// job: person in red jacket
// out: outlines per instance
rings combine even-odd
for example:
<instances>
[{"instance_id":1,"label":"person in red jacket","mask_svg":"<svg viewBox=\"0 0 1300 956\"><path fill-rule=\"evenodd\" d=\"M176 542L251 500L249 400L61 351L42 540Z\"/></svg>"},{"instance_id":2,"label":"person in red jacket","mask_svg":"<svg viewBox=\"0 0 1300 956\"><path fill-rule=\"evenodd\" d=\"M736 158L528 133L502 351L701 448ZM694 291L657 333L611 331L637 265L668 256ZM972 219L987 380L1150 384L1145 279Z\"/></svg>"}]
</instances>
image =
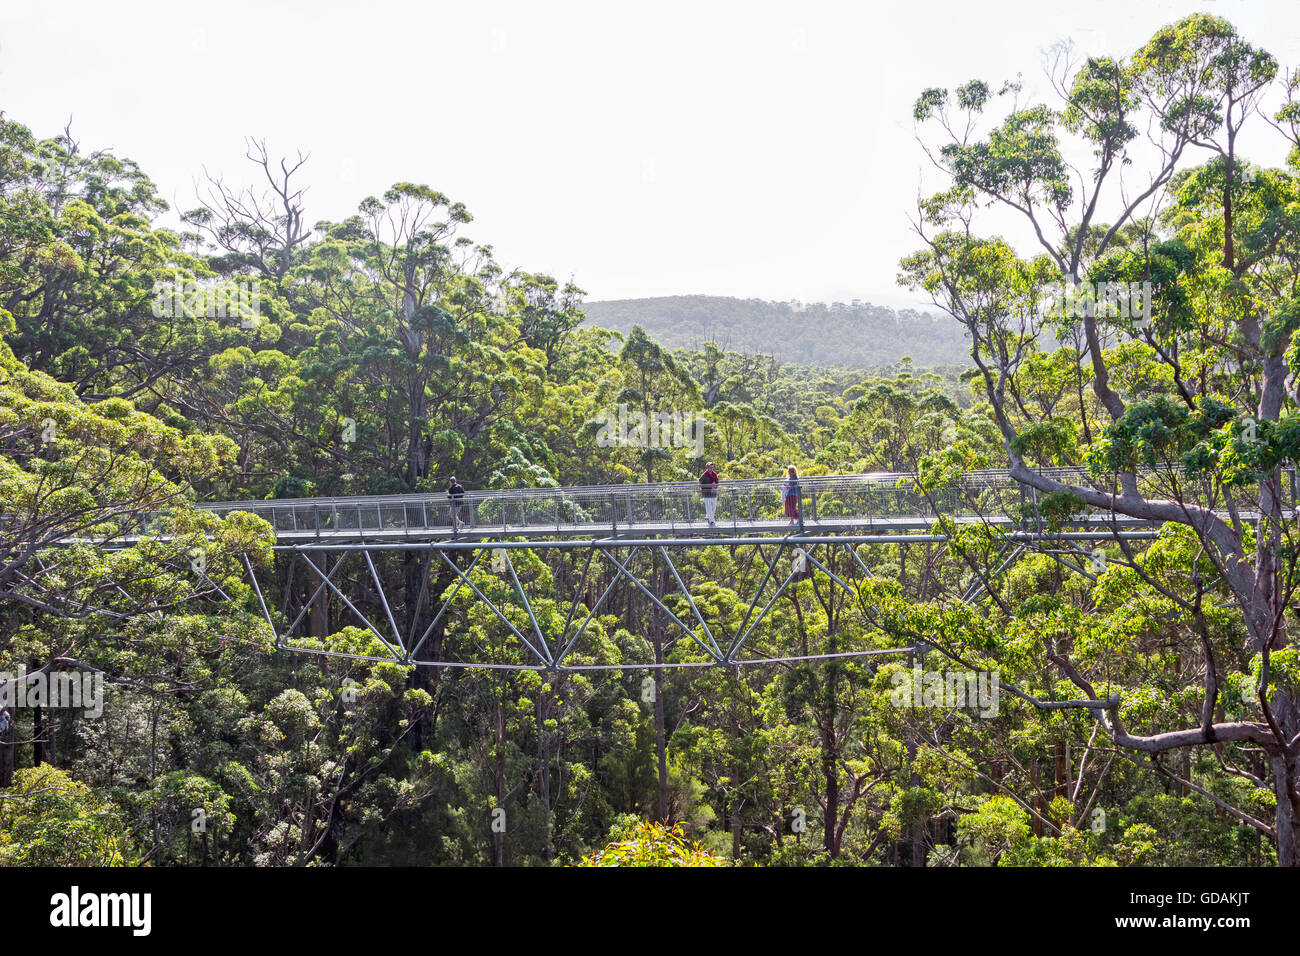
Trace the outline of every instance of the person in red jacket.
<instances>
[{"instance_id":1,"label":"person in red jacket","mask_svg":"<svg viewBox=\"0 0 1300 956\"><path fill-rule=\"evenodd\" d=\"M705 470L699 480L707 521L710 527L715 526L715 514L717 501L719 478L712 462L707 462Z\"/></svg>"}]
</instances>

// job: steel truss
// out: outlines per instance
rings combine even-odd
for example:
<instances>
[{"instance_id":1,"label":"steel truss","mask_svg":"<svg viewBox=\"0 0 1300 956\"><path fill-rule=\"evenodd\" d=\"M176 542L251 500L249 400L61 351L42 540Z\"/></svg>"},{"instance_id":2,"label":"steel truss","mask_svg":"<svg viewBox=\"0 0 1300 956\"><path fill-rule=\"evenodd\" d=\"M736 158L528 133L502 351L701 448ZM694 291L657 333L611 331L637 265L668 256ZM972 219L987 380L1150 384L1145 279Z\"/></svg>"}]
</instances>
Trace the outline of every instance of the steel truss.
<instances>
[{"instance_id":1,"label":"steel truss","mask_svg":"<svg viewBox=\"0 0 1300 956\"><path fill-rule=\"evenodd\" d=\"M858 602L857 579L874 577L858 552L857 545L902 545L946 542L947 534L790 534L782 536L525 540L479 540L277 545L276 552L306 569L317 585L287 627L277 628L253 566L245 556L244 566L262 612L275 637L275 646L284 651L421 667L552 672L650 670L728 667L916 653L919 645L815 655L750 657L742 653L777 601L800 577L820 577ZM610 664L574 661L582 637L621 581L643 594L676 634L665 648L687 641L703 656L703 660L665 662L635 661ZM669 551L753 545L766 566L739 626L727 635L719 622L709 623ZM525 663L429 659L420 655L452 606L465 590L500 621L529 661ZM388 550L424 556L426 592L429 565L441 561L453 583L420 635L399 628L373 555ZM511 553L517 549L587 551L559 633L546 633L515 567ZM1063 553L1087 558L1079 543L1104 539L1150 540L1159 532L1154 528L1126 531L1096 529L1054 533L1004 532L998 567L990 575L975 574L961 600L974 604L1024 553ZM327 590L389 651L386 655L352 654L296 644L298 628L316 600ZM344 593L339 573L349 555L362 554L365 586L372 586L382 615L368 615ZM518 601L504 603L489 596L473 579L474 572L490 552L494 573ZM661 596L635 572L636 559L648 555L674 585ZM583 602L594 571L612 575L594 602ZM831 556L843 550L852 556L850 581L833 571ZM515 623L506 611L522 609L528 624ZM454 558L463 551L471 557L464 568ZM664 601L675 598L686 603L676 611Z\"/></svg>"}]
</instances>

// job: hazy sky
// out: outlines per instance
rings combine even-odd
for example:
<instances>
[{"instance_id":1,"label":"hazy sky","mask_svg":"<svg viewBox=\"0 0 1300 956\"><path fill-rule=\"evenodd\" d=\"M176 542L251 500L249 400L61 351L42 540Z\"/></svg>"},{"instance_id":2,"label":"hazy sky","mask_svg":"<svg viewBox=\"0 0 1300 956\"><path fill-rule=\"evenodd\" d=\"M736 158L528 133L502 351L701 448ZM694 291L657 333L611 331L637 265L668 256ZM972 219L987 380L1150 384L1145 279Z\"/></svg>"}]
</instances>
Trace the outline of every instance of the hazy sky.
<instances>
[{"instance_id":1,"label":"hazy sky","mask_svg":"<svg viewBox=\"0 0 1300 956\"><path fill-rule=\"evenodd\" d=\"M1293 0L1110 0L1067 4L1026 0L890 0L884 3L684 3L438 2L229 0L201 4L0 0L0 109L41 136L55 135L68 120L85 148L108 147L139 162L173 206L194 207L194 181L206 167L234 184L251 179L242 138L265 137L273 153L309 152L307 210L312 220L341 218L397 180L423 182L466 204L475 218L465 234L494 246L501 264L575 279L593 299L696 293L779 299L892 301L908 294L895 285L896 261L917 244L907 220L927 163L914 137L910 107L921 89L980 77L995 83L1022 73L1027 89L1046 89L1041 51L1060 38L1073 37L1080 53L1128 54L1161 25L1197 9L1222 15L1288 67L1300 65L1300 5ZM1261 132L1243 150L1252 160L1276 166L1286 154L1282 138Z\"/></svg>"}]
</instances>

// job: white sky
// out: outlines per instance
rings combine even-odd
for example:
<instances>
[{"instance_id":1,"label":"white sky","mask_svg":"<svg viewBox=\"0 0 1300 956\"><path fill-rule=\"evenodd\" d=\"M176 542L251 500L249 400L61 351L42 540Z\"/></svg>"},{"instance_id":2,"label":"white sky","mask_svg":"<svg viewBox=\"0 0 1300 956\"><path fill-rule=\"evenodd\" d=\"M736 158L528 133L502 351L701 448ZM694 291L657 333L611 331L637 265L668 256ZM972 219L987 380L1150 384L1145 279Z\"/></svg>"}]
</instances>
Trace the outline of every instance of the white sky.
<instances>
[{"instance_id":1,"label":"white sky","mask_svg":"<svg viewBox=\"0 0 1300 956\"><path fill-rule=\"evenodd\" d=\"M1073 37L1081 54L1128 54L1161 26L1197 9L1224 16L1288 67L1300 66L1300 5L1293 0L1106 0L1064 4L1023 0L737 3L661 0L636 6L614 3L229 0L200 4L78 0L0 0L0 109L41 136L55 135L69 119L84 148L107 147L138 162L174 207L194 207L194 181L205 167L236 184L251 180L242 138L265 137L274 154L309 151L307 209L310 220L340 219L396 181L423 182L466 204L475 218L464 234L493 245L502 264L574 279L595 299L697 293L811 301L860 298L892 304L909 296L895 285L897 260L917 245L907 221L926 162L914 138L910 107L922 88L1022 76L1028 89L1046 90L1041 51L1059 38ZM1282 138L1258 124L1242 151L1254 161L1277 166L1286 154Z\"/></svg>"}]
</instances>

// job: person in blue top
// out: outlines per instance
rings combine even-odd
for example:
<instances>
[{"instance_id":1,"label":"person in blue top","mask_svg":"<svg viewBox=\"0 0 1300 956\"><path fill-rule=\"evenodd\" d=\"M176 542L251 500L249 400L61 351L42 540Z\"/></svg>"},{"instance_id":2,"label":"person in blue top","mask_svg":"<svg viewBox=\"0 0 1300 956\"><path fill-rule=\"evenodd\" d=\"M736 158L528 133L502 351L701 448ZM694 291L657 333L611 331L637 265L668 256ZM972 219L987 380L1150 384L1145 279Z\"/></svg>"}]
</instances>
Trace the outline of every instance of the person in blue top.
<instances>
[{"instance_id":1,"label":"person in blue top","mask_svg":"<svg viewBox=\"0 0 1300 956\"><path fill-rule=\"evenodd\" d=\"M787 468L787 476L782 486L784 509L784 514L789 520L789 525L793 525L800 520L799 506L800 488L796 467L792 465Z\"/></svg>"}]
</instances>

